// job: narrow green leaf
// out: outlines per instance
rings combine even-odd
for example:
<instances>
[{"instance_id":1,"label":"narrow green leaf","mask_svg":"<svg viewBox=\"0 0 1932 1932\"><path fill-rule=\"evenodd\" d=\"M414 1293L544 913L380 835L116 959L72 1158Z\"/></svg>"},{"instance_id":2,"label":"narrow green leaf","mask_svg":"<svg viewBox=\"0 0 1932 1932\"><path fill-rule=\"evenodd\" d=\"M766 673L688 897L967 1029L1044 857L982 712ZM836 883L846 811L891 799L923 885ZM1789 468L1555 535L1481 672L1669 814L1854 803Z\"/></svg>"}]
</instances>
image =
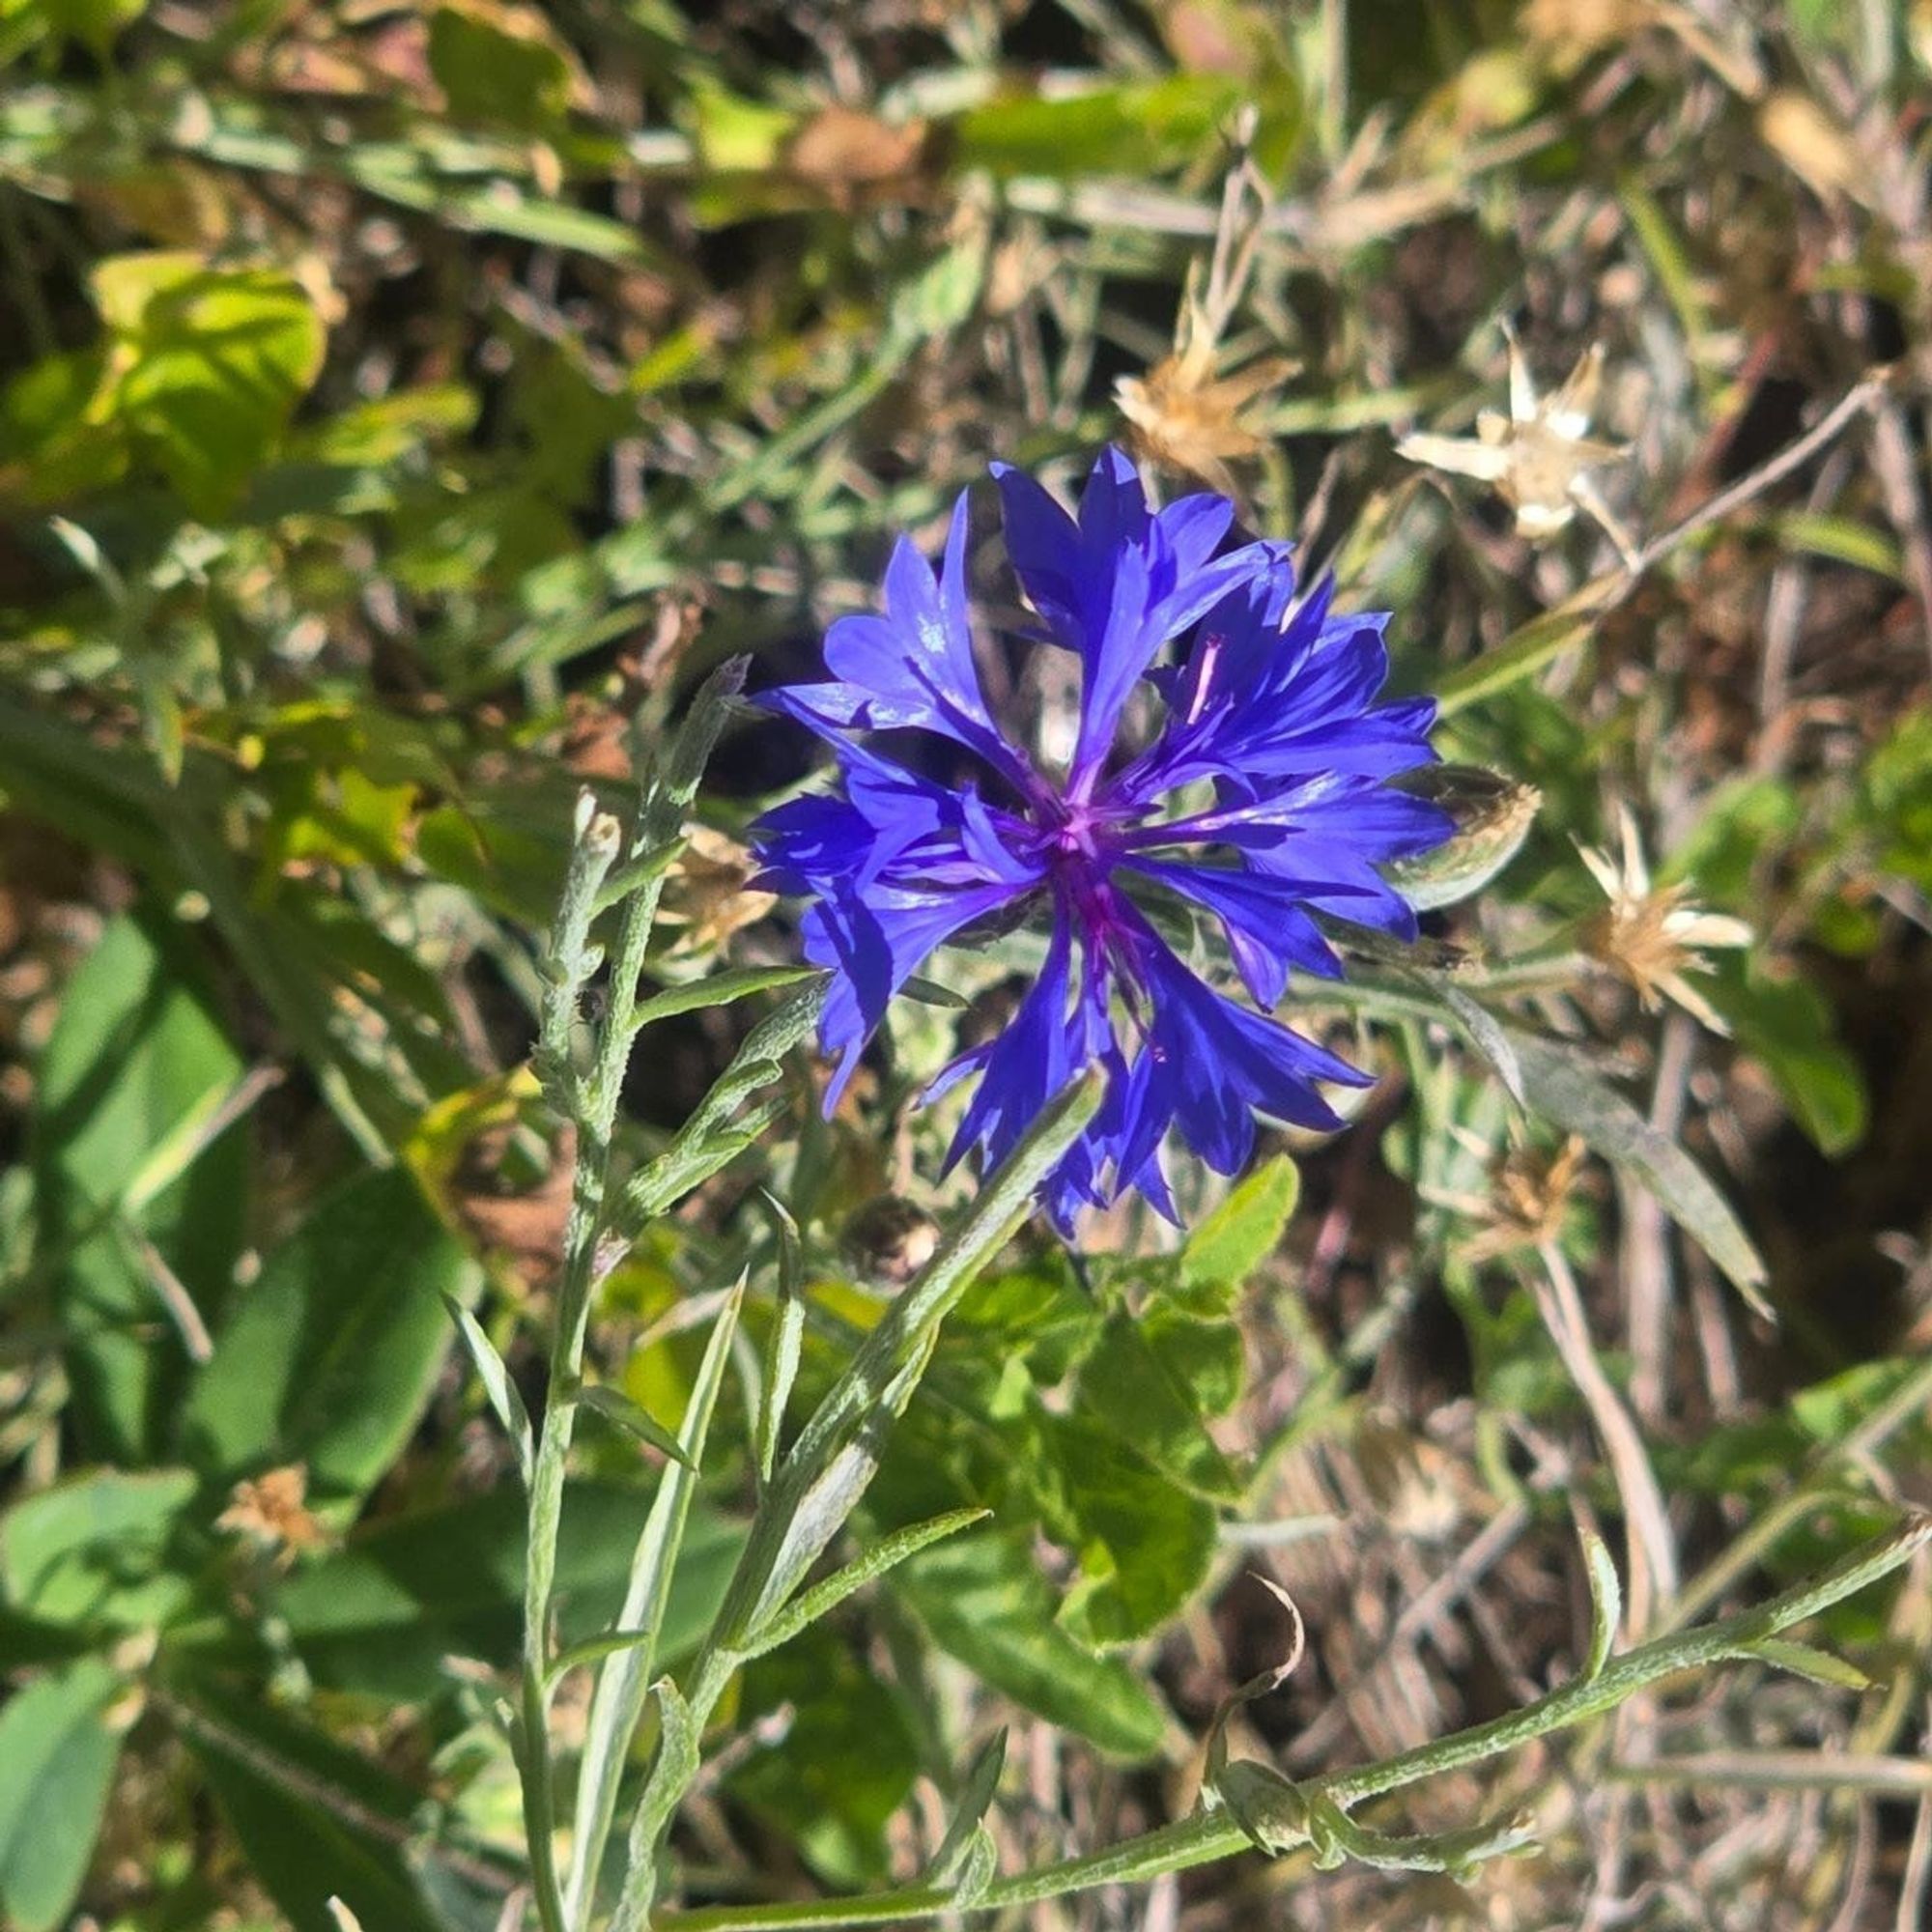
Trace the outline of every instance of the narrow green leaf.
<instances>
[{"instance_id":1,"label":"narrow green leaf","mask_svg":"<svg viewBox=\"0 0 1932 1932\"><path fill-rule=\"evenodd\" d=\"M741 1311L744 1285L741 1281L722 1311L710 1336L678 1434L679 1456L666 1470L633 1554L623 1602L614 1627L639 1630L663 1624L669 1581L682 1548L703 1453ZM656 1647L648 1639L611 1654L598 1676L586 1724L574 1815L574 1847L565 1889L570 1923L582 1923L590 1907L614 1814L619 1783L643 1706Z\"/></svg>"},{"instance_id":2,"label":"narrow green leaf","mask_svg":"<svg viewBox=\"0 0 1932 1932\"><path fill-rule=\"evenodd\" d=\"M655 1642L658 1634L654 1627L613 1630L563 1648L551 1662L548 1675L553 1685L572 1670L624 1651L641 1648Z\"/></svg>"},{"instance_id":3,"label":"narrow green leaf","mask_svg":"<svg viewBox=\"0 0 1932 1932\"><path fill-rule=\"evenodd\" d=\"M635 1013L634 1028L639 1032L655 1022L689 1012L724 1006L756 994L792 985L812 977L815 969L795 966L734 969L668 988L641 1003Z\"/></svg>"},{"instance_id":4,"label":"narrow green leaf","mask_svg":"<svg viewBox=\"0 0 1932 1932\"><path fill-rule=\"evenodd\" d=\"M1005 1765L1009 1736L1008 1727L1002 1726L981 1747L969 1768L945 1834L923 1875L923 1884L963 1891L965 1874L977 1846L985 1838L983 1823L993 1802Z\"/></svg>"},{"instance_id":5,"label":"narrow green leaf","mask_svg":"<svg viewBox=\"0 0 1932 1932\"><path fill-rule=\"evenodd\" d=\"M1761 1291L1768 1277L1762 1260L1727 1203L1689 1154L1566 1049L1543 1038L1513 1029L1508 1034L1521 1069L1525 1095L1531 1110L1585 1141L1594 1151L1644 1185L1685 1232L1697 1241L1755 1311L1771 1317Z\"/></svg>"},{"instance_id":6,"label":"narrow green leaf","mask_svg":"<svg viewBox=\"0 0 1932 1932\"><path fill-rule=\"evenodd\" d=\"M602 883L593 897L593 910L602 912L618 903L644 886L665 876L683 853L687 840L677 838L656 845L618 866Z\"/></svg>"},{"instance_id":7,"label":"narrow green leaf","mask_svg":"<svg viewBox=\"0 0 1932 1932\"><path fill-rule=\"evenodd\" d=\"M530 1479L533 1457L532 1430L526 1406L507 1369L480 1323L455 1297L444 1292L442 1298L482 1382L491 1406L512 1441L520 1472L526 1486Z\"/></svg>"},{"instance_id":8,"label":"narrow green leaf","mask_svg":"<svg viewBox=\"0 0 1932 1932\"><path fill-rule=\"evenodd\" d=\"M679 1463L686 1462L686 1452L676 1435L654 1418L621 1390L610 1384L582 1386L575 1395L577 1405L591 1410Z\"/></svg>"},{"instance_id":9,"label":"narrow green leaf","mask_svg":"<svg viewBox=\"0 0 1932 1932\"><path fill-rule=\"evenodd\" d=\"M868 1550L764 1619L735 1649L748 1660L776 1649L829 1613L867 1583L882 1576L923 1550L991 1515L983 1508L958 1509L890 1534Z\"/></svg>"},{"instance_id":10,"label":"narrow green leaf","mask_svg":"<svg viewBox=\"0 0 1932 1932\"><path fill-rule=\"evenodd\" d=\"M781 1449L783 1422L802 1354L805 1310L802 1290L802 1252L797 1223L781 1204L768 1194L763 1197L777 1228L780 1243L778 1302L765 1358L761 1408L758 1416L756 1448L760 1481L769 1485Z\"/></svg>"},{"instance_id":11,"label":"narrow green leaf","mask_svg":"<svg viewBox=\"0 0 1932 1932\"><path fill-rule=\"evenodd\" d=\"M1849 1662L1809 1645L1777 1637L1766 1637L1744 1646L1737 1654L1742 1658L1750 1658L1821 1686L1861 1692L1872 1688L1870 1679Z\"/></svg>"},{"instance_id":12,"label":"narrow green leaf","mask_svg":"<svg viewBox=\"0 0 1932 1932\"><path fill-rule=\"evenodd\" d=\"M1490 1064L1518 1107L1528 1107L1520 1064L1507 1030L1480 1001L1443 976L1419 974L1414 977L1439 998L1458 1030Z\"/></svg>"},{"instance_id":13,"label":"narrow green leaf","mask_svg":"<svg viewBox=\"0 0 1932 1932\"><path fill-rule=\"evenodd\" d=\"M1586 1525L1579 1529L1591 1595L1591 1630L1589 1649L1581 1674L1584 1682L1598 1677L1612 1655L1622 1611L1621 1587L1614 1561L1604 1540Z\"/></svg>"},{"instance_id":14,"label":"narrow green leaf","mask_svg":"<svg viewBox=\"0 0 1932 1932\"><path fill-rule=\"evenodd\" d=\"M1525 623L1496 646L1457 668L1435 683L1438 712L1443 719L1541 673L1564 652L1584 640L1595 627L1607 597L1620 581L1621 573L1592 582L1563 605Z\"/></svg>"}]
</instances>

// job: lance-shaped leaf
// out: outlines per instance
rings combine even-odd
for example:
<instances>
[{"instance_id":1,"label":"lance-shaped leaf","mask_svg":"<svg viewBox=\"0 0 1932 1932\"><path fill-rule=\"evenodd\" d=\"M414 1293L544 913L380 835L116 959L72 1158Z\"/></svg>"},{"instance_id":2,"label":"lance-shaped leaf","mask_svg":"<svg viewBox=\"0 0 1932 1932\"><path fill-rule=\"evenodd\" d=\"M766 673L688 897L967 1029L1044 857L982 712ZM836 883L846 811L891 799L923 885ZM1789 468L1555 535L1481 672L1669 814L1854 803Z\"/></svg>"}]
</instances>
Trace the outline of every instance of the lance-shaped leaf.
<instances>
[{"instance_id":1,"label":"lance-shaped leaf","mask_svg":"<svg viewBox=\"0 0 1932 1932\"><path fill-rule=\"evenodd\" d=\"M587 1721L575 1809L574 1850L566 1889L567 1916L572 1924L584 1922L609 1837L625 1760L642 1710L653 1659L653 1644L648 1638L613 1650L600 1672ZM618 1630L644 1630L661 1625L669 1578L681 1547L705 1444L742 1305L742 1281L722 1310L708 1342L678 1435L678 1459L667 1467L634 1555L624 1600L615 1621Z\"/></svg>"},{"instance_id":2,"label":"lance-shaped leaf","mask_svg":"<svg viewBox=\"0 0 1932 1932\"><path fill-rule=\"evenodd\" d=\"M494 1412L512 1440L520 1474L527 1487L533 1459L532 1431L526 1405L502 1359L475 1317L446 1291L441 1297L479 1377Z\"/></svg>"},{"instance_id":3,"label":"lance-shaped leaf","mask_svg":"<svg viewBox=\"0 0 1932 1932\"><path fill-rule=\"evenodd\" d=\"M757 1627L736 1650L748 1660L776 1649L826 1615L869 1581L883 1576L922 1550L989 1517L989 1510L965 1507L892 1532L859 1557L807 1590Z\"/></svg>"},{"instance_id":4,"label":"lance-shaped leaf","mask_svg":"<svg viewBox=\"0 0 1932 1932\"><path fill-rule=\"evenodd\" d=\"M574 1398L578 1406L589 1409L677 1463L687 1462L686 1453L677 1436L617 1387L600 1384L581 1387Z\"/></svg>"},{"instance_id":5,"label":"lance-shaped leaf","mask_svg":"<svg viewBox=\"0 0 1932 1932\"><path fill-rule=\"evenodd\" d=\"M634 1030L639 1032L655 1022L694 1011L728 1005L760 992L781 989L814 976L810 967L763 967L734 969L670 986L640 1003L633 1017Z\"/></svg>"},{"instance_id":6,"label":"lance-shaped leaf","mask_svg":"<svg viewBox=\"0 0 1932 1932\"><path fill-rule=\"evenodd\" d=\"M981 1861L980 1846L991 1851L991 1841L984 1825L1005 1765L1009 1733L1004 1726L979 1750L966 1776L945 1835L923 1874L923 1883L938 1888L952 1888L961 1904L970 1902L978 1888L969 1888L974 1867Z\"/></svg>"},{"instance_id":7,"label":"lance-shaped leaf","mask_svg":"<svg viewBox=\"0 0 1932 1932\"><path fill-rule=\"evenodd\" d=\"M1552 1123L1577 1135L1599 1154L1636 1179L1706 1252L1756 1312L1771 1316L1761 1292L1767 1277L1764 1264L1726 1201L1688 1153L1568 1050L1538 1037L1511 1029L1508 1036L1520 1068L1524 1094L1530 1109Z\"/></svg>"},{"instance_id":8,"label":"lance-shaped leaf","mask_svg":"<svg viewBox=\"0 0 1932 1932\"><path fill-rule=\"evenodd\" d=\"M737 1155L775 1118L781 1103L775 1102L746 1119L732 1120L740 1104L754 1092L781 1078L783 1056L804 1039L816 1024L823 998L823 978L815 975L751 1030L728 1065L668 1148L638 1171L627 1184L614 1220L625 1239L634 1238L647 1222Z\"/></svg>"},{"instance_id":9,"label":"lance-shaped leaf","mask_svg":"<svg viewBox=\"0 0 1932 1932\"><path fill-rule=\"evenodd\" d=\"M1040 1186L1099 1106L1102 1078L1094 1071L1072 1083L1048 1104L1006 1161L987 1180L957 1224L881 1319L823 1401L779 1470L748 1544L719 1626L722 1642L735 1649L783 1603L856 1506L875 1469L879 1440L916 1389L944 1321L982 1268L1029 1213Z\"/></svg>"},{"instance_id":10,"label":"lance-shaped leaf","mask_svg":"<svg viewBox=\"0 0 1932 1932\"><path fill-rule=\"evenodd\" d=\"M756 1447L760 1483L769 1484L778 1459L784 1416L802 1355L805 1311L802 1290L802 1252L797 1223L781 1203L766 1194L765 1202L777 1229L780 1246L778 1305L766 1352L757 1428Z\"/></svg>"},{"instance_id":11,"label":"lance-shaped leaf","mask_svg":"<svg viewBox=\"0 0 1932 1932\"><path fill-rule=\"evenodd\" d=\"M1611 1657L1621 1614L1621 1588L1613 1558L1603 1539L1585 1525L1580 1532L1591 1594L1591 1632L1589 1649L1581 1675L1584 1681L1596 1679Z\"/></svg>"}]
</instances>

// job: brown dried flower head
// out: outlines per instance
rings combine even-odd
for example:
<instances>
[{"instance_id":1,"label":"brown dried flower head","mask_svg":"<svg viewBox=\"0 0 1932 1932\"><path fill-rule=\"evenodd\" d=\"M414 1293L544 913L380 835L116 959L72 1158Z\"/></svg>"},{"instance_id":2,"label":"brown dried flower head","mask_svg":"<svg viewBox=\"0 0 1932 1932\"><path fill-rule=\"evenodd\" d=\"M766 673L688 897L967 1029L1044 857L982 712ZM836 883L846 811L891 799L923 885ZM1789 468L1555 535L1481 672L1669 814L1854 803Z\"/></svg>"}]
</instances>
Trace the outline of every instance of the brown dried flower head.
<instances>
[{"instance_id":1,"label":"brown dried flower head","mask_svg":"<svg viewBox=\"0 0 1932 1932\"><path fill-rule=\"evenodd\" d=\"M733 934L765 917L778 902L773 895L747 889L757 866L747 848L729 836L701 825L690 828L687 842L668 878L662 915L664 923L684 927L673 951L677 955L702 955L720 951Z\"/></svg>"},{"instance_id":2,"label":"brown dried flower head","mask_svg":"<svg viewBox=\"0 0 1932 1932\"><path fill-rule=\"evenodd\" d=\"M305 1506L307 1472L305 1464L296 1463L268 1470L257 1479L240 1481L232 1491L229 1505L216 1520L216 1527L247 1539L284 1565L301 1552L317 1547L326 1539L323 1525Z\"/></svg>"},{"instance_id":3,"label":"brown dried flower head","mask_svg":"<svg viewBox=\"0 0 1932 1932\"><path fill-rule=\"evenodd\" d=\"M1137 457L1191 473L1224 495L1238 495L1227 464L1256 455L1264 447L1264 440L1239 420L1247 405L1290 376L1296 366L1289 357L1264 356L1227 376L1216 375L1220 353L1212 328L1198 302L1191 299L1183 306L1177 349L1141 378L1120 378L1116 384L1116 402L1129 425L1128 440Z\"/></svg>"},{"instance_id":4,"label":"brown dried flower head","mask_svg":"<svg viewBox=\"0 0 1932 1932\"><path fill-rule=\"evenodd\" d=\"M1688 884L1654 888L1632 812L1625 806L1619 809L1621 863L1601 849L1579 848L1581 857L1609 902L1585 927L1582 942L1585 952L1631 984L1647 1009L1655 1010L1669 999L1715 1033L1728 1032L1722 1020L1686 975L1713 971L1704 950L1747 947L1753 936L1750 926L1739 919L1707 911L1690 901Z\"/></svg>"},{"instance_id":5,"label":"brown dried flower head","mask_svg":"<svg viewBox=\"0 0 1932 1932\"><path fill-rule=\"evenodd\" d=\"M1540 1247L1560 1237L1587 1154L1582 1140L1571 1135L1554 1151L1532 1148L1512 1149L1492 1169L1491 1196L1476 1210L1486 1225L1468 1243L1464 1253L1472 1261L1488 1260L1522 1247Z\"/></svg>"}]
</instances>

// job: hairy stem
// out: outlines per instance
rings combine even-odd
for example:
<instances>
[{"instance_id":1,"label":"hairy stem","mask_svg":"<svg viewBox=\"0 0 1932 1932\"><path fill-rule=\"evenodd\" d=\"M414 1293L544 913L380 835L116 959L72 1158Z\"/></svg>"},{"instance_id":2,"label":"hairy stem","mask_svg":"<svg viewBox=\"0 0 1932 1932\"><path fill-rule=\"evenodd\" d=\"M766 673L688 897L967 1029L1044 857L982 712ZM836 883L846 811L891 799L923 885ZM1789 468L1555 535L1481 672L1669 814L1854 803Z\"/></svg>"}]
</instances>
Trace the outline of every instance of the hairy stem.
<instances>
[{"instance_id":1,"label":"hairy stem","mask_svg":"<svg viewBox=\"0 0 1932 1932\"><path fill-rule=\"evenodd\" d=\"M875 1463L878 1442L916 1390L943 1321L983 1267L1026 1216L1042 1182L1090 1121L1101 1098L1102 1081L1091 1074L1068 1087L1046 1108L1001 1168L990 1177L955 1229L877 1323L817 1407L765 1492L719 1613L688 1674L681 1701L692 1732L699 1736L749 1648L856 1507ZM611 1932L639 1932L651 1922L659 1851L697 1768L659 1751L630 1833L629 1866Z\"/></svg>"},{"instance_id":2,"label":"hairy stem","mask_svg":"<svg viewBox=\"0 0 1932 1932\"><path fill-rule=\"evenodd\" d=\"M1760 1605L1690 1634L1662 1637L1611 1660L1595 1676L1577 1679L1519 1711L1369 1766L1308 1781L1301 1794L1347 1808L1434 1776L1469 1766L1585 1722L1664 1679L1700 1666L1751 1658L1753 1645L1829 1607L1900 1567L1932 1538L1932 1517L1915 1515L1893 1533L1869 1544L1819 1577ZM781 1932L871 1925L1028 1905L1106 1885L1142 1883L1253 1848L1245 1828L1225 1810L1202 1811L1111 1848L996 1881L968 1901L929 1888L908 1889L865 1898L696 1910L662 1918L658 1932Z\"/></svg>"}]
</instances>

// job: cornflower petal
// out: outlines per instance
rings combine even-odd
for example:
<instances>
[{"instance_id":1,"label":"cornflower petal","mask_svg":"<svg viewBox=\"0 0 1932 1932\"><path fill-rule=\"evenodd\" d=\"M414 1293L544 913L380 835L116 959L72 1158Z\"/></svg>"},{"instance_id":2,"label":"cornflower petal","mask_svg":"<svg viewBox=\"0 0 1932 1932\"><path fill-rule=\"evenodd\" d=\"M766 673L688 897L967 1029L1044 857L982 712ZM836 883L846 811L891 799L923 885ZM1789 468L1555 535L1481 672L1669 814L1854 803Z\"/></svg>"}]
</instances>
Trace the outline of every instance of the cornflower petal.
<instances>
[{"instance_id":1,"label":"cornflower petal","mask_svg":"<svg viewBox=\"0 0 1932 1932\"><path fill-rule=\"evenodd\" d=\"M1173 1218L1161 1150L1176 1140L1229 1174L1252 1152L1258 1116L1322 1130L1341 1124L1319 1086L1368 1084L1347 1062L1269 1017L1296 971L1331 978L1343 971L1322 919L1413 936L1415 914L1378 867L1438 844L1451 831L1444 812L1383 782L1431 759L1429 701L1377 702L1388 668L1379 614L1334 615L1327 582L1297 600L1288 547L1267 541L1229 546L1233 504L1207 494L1153 510L1128 459L1109 448L1096 460L1074 516L1022 472L996 465L1009 560L1050 640L1078 654L1084 675L1074 754L1064 778L1038 773L998 730L977 674L965 583L966 502L956 506L939 573L901 542L887 567L882 614L840 619L826 641L832 679L767 697L833 746L843 795L791 800L759 822L760 884L809 896L804 947L832 975L821 1037L838 1063L826 1103L834 1105L894 995L931 952L991 915L1045 910L1045 960L1005 1030L953 1060L925 1096L975 1081L947 1159L1001 1160L1065 1083L1092 1065L1108 1076L1101 1106L1042 1191L1056 1226L1130 1189ZM1226 997L1182 961L1137 902L1149 895L1214 923L1255 1008ZM991 796L911 773L864 735L911 727L964 745L1002 780ZM1122 724L1143 686L1167 704L1166 721L1138 755L1119 757ZM1178 663L1156 663L1178 639Z\"/></svg>"}]
</instances>

